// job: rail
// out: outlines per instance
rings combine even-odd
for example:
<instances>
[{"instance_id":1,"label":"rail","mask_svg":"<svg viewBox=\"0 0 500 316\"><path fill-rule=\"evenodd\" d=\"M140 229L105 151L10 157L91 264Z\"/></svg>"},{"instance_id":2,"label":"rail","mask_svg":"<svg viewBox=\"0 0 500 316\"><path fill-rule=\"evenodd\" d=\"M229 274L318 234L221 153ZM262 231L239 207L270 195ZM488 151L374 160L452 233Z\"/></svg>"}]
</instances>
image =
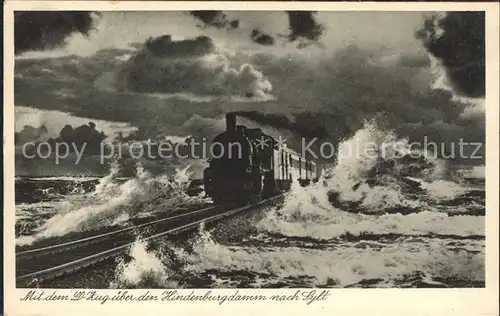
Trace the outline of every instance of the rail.
<instances>
[{"instance_id":1,"label":"rail","mask_svg":"<svg viewBox=\"0 0 500 316\"><path fill-rule=\"evenodd\" d=\"M23 275L16 278L17 287L29 286L34 281L38 282L52 279L64 275L69 274L116 256L125 252L137 241L150 241L176 234L195 228L202 223L210 223L244 211L254 209L277 200L283 195L279 195L262 201L256 204L241 207L227 211L191 222L148 237L142 238L132 242L79 259L53 267L35 272ZM202 210L194 212L201 212Z\"/></svg>"},{"instance_id":2,"label":"rail","mask_svg":"<svg viewBox=\"0 0 500 316\"><path fill-rule=\"evenodd\" d=\"M165 218L156 220L141 224L117 230L102 234L68 242L45 247L23 251L16 254L16 260L23 260L52 254L60 252L63 252L77 248L104 241L116 236L134 231L135 230L162 223L166 223L175 220L185 217L204 212L210 212L218 207L214 206Z\"/></svg>"}]
</instances>

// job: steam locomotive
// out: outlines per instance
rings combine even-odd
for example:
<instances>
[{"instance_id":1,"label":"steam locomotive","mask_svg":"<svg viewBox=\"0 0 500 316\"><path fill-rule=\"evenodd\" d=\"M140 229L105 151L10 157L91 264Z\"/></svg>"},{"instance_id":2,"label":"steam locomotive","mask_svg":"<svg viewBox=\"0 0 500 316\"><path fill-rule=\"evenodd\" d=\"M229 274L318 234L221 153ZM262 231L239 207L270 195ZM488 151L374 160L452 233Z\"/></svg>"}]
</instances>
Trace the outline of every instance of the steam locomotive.
<instances>
[{"instance_id":1,"label":"steam locomotive","mask_svg":"<svg viewBox=\"0 0 500 316\"><path fill-rule=\"evenodd\" d=\"M315 163L299 155L278 142L272 137L264 133L259 128L251 129L241 125L236 125L236 115L230 112L226 117L226 131L216 136L212 143L212 156L209 160L209 165L204 171L204 181L205 193L217 204L235 202L243 204L256 203L263 199L271 197L289 189L294 178L297 178L301 185L307 185L312 181L317 180L317 168Z\"/></svg>"}]
</instances>

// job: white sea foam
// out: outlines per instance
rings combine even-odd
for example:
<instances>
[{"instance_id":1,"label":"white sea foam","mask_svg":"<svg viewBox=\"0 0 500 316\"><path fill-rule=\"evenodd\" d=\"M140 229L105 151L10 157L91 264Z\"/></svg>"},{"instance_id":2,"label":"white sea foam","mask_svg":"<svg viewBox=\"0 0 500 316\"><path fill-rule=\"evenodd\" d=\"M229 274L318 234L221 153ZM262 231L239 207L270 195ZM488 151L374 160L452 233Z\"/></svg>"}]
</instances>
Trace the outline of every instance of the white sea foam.
<instances>
[{"instance_id":1,"label":"white sea foam","mask_svg":"<svg viewBox=\"0 0 500 316\"><path fill-rule=\"evenodd\" d=\"M201 204L207 201L202 195L196 196L187 196L186 189L190 182L188 167L179 170L172 176L167 175L153 176L138 164L136 177L129 179L124 182L116 180L118 173L118 167L114 166L109 175L101 179L94 192L69 198L55 204L55 215L38 228L36 234L32 236L20 236L17 241L17 245L31 243L40 239L64 235L68 233L98 229L102 227L122 224L134 216L143 216L159 212L167 212L178 207Z\"/></svg>"},{"instance_id":2,"label":"white sea foam","mask_svg":"<svg viewBox=\"0 0 500 316\"><path fill-rule=\"evenodd\" d=\"M248 271L276 276L280 279L291 277L308 276L313 278L311 286L325 285L332 280L340 286L344 286L355 283L367 278L377 278L394 279L417 271L421 271L432 276L480 281L484 279L484 248L477 253L472 253L461 247L446 247L447 241L437 240L428 240L424 243L414 242L387 244L382 247L356 243L333 249L304 249L292 247L285 248L277 247L246 247L222 245L214 241L208 233L204 233L194 244L194 252L189 254L184 253L181 257L186 263L185 269L193 273L200 273L206 270L235 271ZM477 249L479 242L473 242L472 248Z\"/></svg>"},{"instance_id":3,"label":"white sea foam","mask_svg":"<svg viewBox=\"0 0 500 316\"><path fill-rule=\"evenodd\" d=\"M147 244L138 240L132 246L129 252L131 258L131 262L125 262L122 258L119 262L115 274L115 278L110 284L111 288L137 287L143 285L149 287L153 286L160 287L176 287L176 283L169 281L169 277L171 274L167 266L165 266L161 257L156 252L147 250Z\"/></svg>"}]
</instances>

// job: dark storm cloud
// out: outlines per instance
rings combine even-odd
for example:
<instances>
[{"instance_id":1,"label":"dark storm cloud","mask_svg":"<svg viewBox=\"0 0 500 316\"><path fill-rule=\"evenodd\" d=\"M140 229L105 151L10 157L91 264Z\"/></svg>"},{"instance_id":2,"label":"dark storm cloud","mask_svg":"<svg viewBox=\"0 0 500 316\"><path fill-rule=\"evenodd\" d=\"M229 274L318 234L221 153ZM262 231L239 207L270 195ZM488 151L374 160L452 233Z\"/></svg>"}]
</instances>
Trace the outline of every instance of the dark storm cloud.
<instances>
[{"instance_id":1,"label":"dark storm cloud","mask_svg":"<svg viewBox=\"0 0 500 316\"><path fill-rule=\"evenodd\" d=\"M202 27L208 26L218 28L220 29L225 28L230 29L234 29L239 27L239 20L229 20L226 14L223 13L223 11L190 11L190 15L197 19L203 23Z\"/></svg>"},{"instance_id":2,"label":"dark storm cloud","mask_svg":"<svg viewBox=\"0 0 500 316\"><path fill-rule=\"evenodd\" d=\"M427 124L421 123L404 123L395 129L399 134L408 137L410 143L415 142L419 144L424 149L432 151L437 151L438 156L443 155L447 156L453 154L456 156L451 158L461 162L475 164L484 162L485 152L485 148L484 143L485 139L484 120L464 120L458 119L454 121L447 121L438 120ZM460 153L460 143L463 143L462 148L462 153ZM463 159L458 156L463 154ZM468 159L469 156L474 159Z\"/></svg>"},{"instance_id":3,"label":"dark storm cloud","mask_svg":"<svg viewBox=\"0 0 500 316\"><path fill-rule=\"evenodd\" d=\"M14 12L15 23L14 27L15 47L15 55L26 51L35 50L48 50L66 45L66 40L71 34L78 33L88 36L93 27L94 19L96 14L90 11L60 11L56 12L48 11L40 11L20 12Z\"/></svg>"},{"instance_id":4,"label":"dark storm cloud","mask_svg":"<svg viewBox=\"0 0 500 316\"><path fill-rule=\"evenodd\" d=\"M432 91L429 86L431 75L429 67L401 67L401 58L386 58L383 63L373 62L388 57L378 51L349 46L335 52L328 57L312 59L296 54L277 57L269 53L250 54L243 52L229 56L213 53L197 57L185 49L169 57L165 50L163 57L156 56L150 51L143 51L140 56L125 62L115 58L125 52L107 51L88 58L72 57L40 60L16 60L15 89L15 102L44 109L61 110L80 116L125 122L139 128L143 138L165 135L206 135L209 139L224 129L223 114L232 111L247 112L248 119L281 129L292 130L294 135L320 137L326 131L326 139L334 144L352 136L363 125L363 121L382 112L389 128L395 129L400 137L408 137L410 141L422 142L425 135L431 141L449 143L458 142L460 138L467 142L484 142L484 117L464 120L461 116L466 106L453 100L451 92L439 90ZM273 84L273 94L278 99L265 102L234 102L230 99L219 99L201 104L179 99L161 99L129 89L124 91L102 91L96 83L96 79L103 74L120 68L128 71L119 79L130 78L134 74L145 84L140 88L152 92L174 91L230 94L245 93L266 81ZM55 93L63 89L74 94L73 100L64 99ZM288 145L292 148L300 148L300 137L295 137ZM246 65L245 71L241 71L233 65ZM137 72L129 72L131 63ZM245 83L236 88L238 80ZM264 113L273 113L270 118ZM183 128L175 130L175 125Z\"/></svg>"},{"instance_id":5,"label":"dark storm cloud","mask_svg":"<svg viewBox=\"0 0 500 316\"><path fill-rule=\"evenodd\" d=\"M485 93L485 12L471 12L449 12L442 18L435 16L426 20L423 26L416 34L430 53L441 61L442 65L445 69L453 90L460 95L470 97L484 97Z\"/></svg>"},{"instance_id":6,"label":"dark storm cloud","mask_svg":"<svg viewBox=\"0 0 500 316\"><path fill-rule=\"evenodd\" d=\"M336 143L352 136L354 132L363 126L364 120L379 117L385 121L384 126L396 130L401 137L407 137L410 141L423 142L424 136L428 136L428 140L446 144L457 143L462 137L465 142L485 142L484 122L480 120L465 121L461 116L467 106L453 100L453 96L450 92L441 90L431 90L429 83L432 76L431 70L425 66L424 59L409 57L395 59L391 62L377 63L373 61L382 58L377 52L351 45L337 51L331 57L307 63L304 59L290 56L278 57L263 53L252 57L252 62L267 75L270 81L274 83L273 92L279 99L279 104L265 111L293 118L295 113L307 113L311 117L307 121L303 116L295 117L294 121L306 125L319 126L326 130L332 143Z\"/></svg>"},{"instance_id":7,"label":"dark storm cloud","mask_svg":"<svg viewBox=\"0 0 500 316\"><path fill-rule=\"evenodd\" d=\"M49 131L50 126L43 124L39 127L34 127L30 125L25 125L21 131L15 133L15 141L16 145L23 145L28 142L37 142L42 141L57 142L64 142L68 144L74 143L80 146L86 143L89 146L94 149L99 148L99 144L107 137L104 132L96 130L96 124L92 122L88 122L90 123L81 125L75 128L68 124L63 127L55 138L49 137Z\"/></svg>"},{"instance_id":8,"label":"dark storm cloud","mask_svg":"<svg viewBox=\"0 0 500 316\"><path fill-rule=\"evenodd\" d=\"M289 23L290 34L288 36L289 41L295 41L301 39L313 41L319 40L322 35L324 31L324 27L316 21L315 16L316 12L312 11L287 11Z\"/></svg>"},{"instance_id":9,"label":"dark storm cloud","mask_svg":"<svg viewBox=\"0 0 500 316\"><path fill-rule=\"evenodd\" d=\"M205 96L223 96L264 99L269 97L273 86L262 73L251 65L244 63L236 67L230 62L229 58L222 53L218 53L212 40L205 36L173 42L168 34L147 41L143 49L125 63L117 77L120 78L119 87L123 91L150 93L189 93Z\"/></svg>"},{"instance_id":10,"label":"dark storm cloud","mask_svg":"<svg viewBox=\"0 0 500 316\"><path fill-rule=\"evenodd\" d=\"M45 124L43 124L39 127L35 127L30 125L24 125L22 130L19 132L15 132L15 144L23 144L27 142L36 141L41 141L46 139L48 134L48 130Z\"/></svg>"},{"instance_id":11,"label":"dark storm cloud","mask_svg":"<svg viewBox=\"0 0 500 316\"><path fill-rule=\"evenodd\" d=\"M58 137L48 141L58 143L74 144L80 146L85 146L86 153L89 150L94 153L99 153L100 144L107 137L103 131L96 130L96 124L92 122L87 123L74 128L69 124L64 126L61 130Z\"/></svg>"},{"instance_id":12,"label":"dark storm cloud","mask_svg":"<svg viewBox=\"0 0 500 316\"><path fill-rule=\"evenodd\" d=\"M165 35L148 39L143 46L155 56L160 57L168 57L172 58L177 57L193 57L206 55L215 52L216 48L211 38L204 36L199 36L193 39L187 39L179 41L172 41L171 35ZM143 55L139 54L138 56L142 57Z\"/></svg>"},{"instance_id":13,"label":"dark storm cloud","mask_svg":"<svg viewBox=\"0 0 500 316\"><path fill-rule=\"evenodd\" d=\"M252 32L250 36L253 42L262 45L270 46L275 44L275 38L270 35L262 32L260 29L257 28L252 30Z\"/></svg>"}]
</instances>

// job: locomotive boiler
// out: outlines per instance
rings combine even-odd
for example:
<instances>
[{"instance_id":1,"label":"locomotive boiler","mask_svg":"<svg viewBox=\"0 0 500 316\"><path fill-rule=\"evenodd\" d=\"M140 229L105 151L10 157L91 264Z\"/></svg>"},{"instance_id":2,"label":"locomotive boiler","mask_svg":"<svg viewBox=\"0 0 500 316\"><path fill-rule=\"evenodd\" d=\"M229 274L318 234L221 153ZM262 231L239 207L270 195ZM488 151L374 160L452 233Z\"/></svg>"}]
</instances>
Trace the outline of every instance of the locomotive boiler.
<instances>
[{"instance_id":1,"label":"locomotive boiler","mask_svg":"<svg viewBox=\"0 0 500 316\"><path fill-rule=\"evenodd\" d=\"M289 189L295 177L302 185L306 185L312 181L316 180L317 170L315 163L299 155L284 145L280 144L272 137L264 133L258 128L249 129L245 126L236 124L236 116L233 112L226 115L226 130L214 138L212 144L212 156L209 160L209 165L204 171L204 181L205 193L217 204L232 202L237 202L242 204L255 203L263 199L271 197Z\"/></svg>"}]
</instances>

